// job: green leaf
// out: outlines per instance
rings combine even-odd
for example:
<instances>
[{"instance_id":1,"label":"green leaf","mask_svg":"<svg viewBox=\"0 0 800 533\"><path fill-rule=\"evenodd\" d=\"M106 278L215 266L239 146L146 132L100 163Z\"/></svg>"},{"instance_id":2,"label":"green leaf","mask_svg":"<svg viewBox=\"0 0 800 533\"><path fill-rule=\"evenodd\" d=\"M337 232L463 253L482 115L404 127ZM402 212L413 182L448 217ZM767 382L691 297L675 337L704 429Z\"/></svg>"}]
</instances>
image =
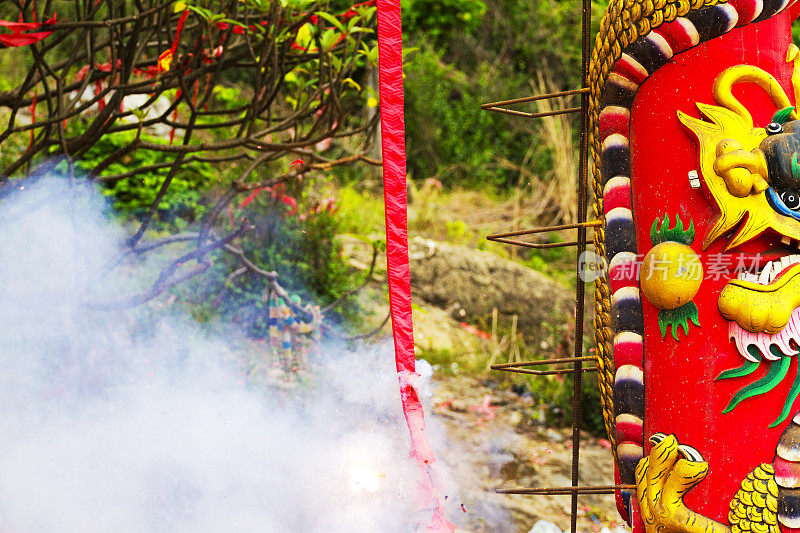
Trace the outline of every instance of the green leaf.
<instances>
[{"instance_id":1,"label":"green leaf","mask_svg":"<svg viewBox=\"0 0 800 533\"><path fill-rule=\"evenodd\" d=\"M402 56L404 61L408 59L406 58L411 54L420 50L420 48L418 47L404 47L402 51Z\"/></svg>"},{"instance_id":2,"label":"green leaf","mask_svg":"<svg viewBox=\"0 0 800 533\"><path fill-rule=\"evenodd\" d=\"M689 229L685 229L683 222L678 214L676 217L676 222L674 227L670 229L670 219L668 214L665 214L662 222L657 216L652 225L650 235L653 246L665 242L676 242L688 245L693 243L695 236L695 231L693 219L690 219Z\"/></svg>"},{"instance_id":3,"label":"green leaf","mask_svg":"<svg viewBox=\"0 0 800 533\"><path fill-rule=\"evenodd\" d=\"M780 123L778 124L783 124L788 121L794 111L793 107L790 106L777 111L774 115L771 122Z\"/></svg>"},{"instance_id":4,"label":"green leaf","mask_svg":"<svg viewBox=\"0 0 800 533\"><path fill-rule=\"evenodd\" d=\"M339 35L335 30L331 29L326 29L323 33L320 42L321 46L323 50L328 50L334 47L337 43L339 39Z\"/></svg>"},{"instance_id":5,"label":"green leaf","mask_svg":"<svg viewBox=\"0 0 800 533\"><path fill-rule=\"evenodd\" d=\"M191 5L187 5L186 7L208 21L211 20L212 16L214 15L213 12L207 9Z\"/></svg>"},{"instance_id":6,"label":"green leaf","mask_svg":"<svg viewBox=\"0 0 800 533\"><path fill-rule=\"evenodd\" d=\"M347 31L343 24L335 17L328 13L319 11L315 14L320 17L321 17L333 25L342 33L347 33Z\"/></svg>"},{"instance_id":7,"label":"green leaf","mask_svg":"<svg viewBox=\"0 0 800 533\"><path fill-rule=\"evenodd\" d=\"M666 334L669 323L667 310L663 309L659 311L658 318L659 327L663 338Z\"/></svg>"}]
</instances>

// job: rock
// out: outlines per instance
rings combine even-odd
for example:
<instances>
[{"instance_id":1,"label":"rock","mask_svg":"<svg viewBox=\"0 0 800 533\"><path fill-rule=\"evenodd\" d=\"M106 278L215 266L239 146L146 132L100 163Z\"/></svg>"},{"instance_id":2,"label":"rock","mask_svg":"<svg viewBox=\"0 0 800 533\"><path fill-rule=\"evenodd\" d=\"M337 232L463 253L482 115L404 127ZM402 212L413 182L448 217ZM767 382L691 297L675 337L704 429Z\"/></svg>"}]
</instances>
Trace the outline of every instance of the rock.
<instances>
[{"instance_id":1,"label":"rock","mask_svg":"<svg viewBox=\"0 0 800 533\"><path fill-rule=\"evenodd\" d=\"M552 428L547 428L546 433L549 440L556 442L563 442L565 439L564 435L563 435L556 430Z\"/></svg>"},{"instance_id":2,"label":"rock","mask_svg":"<svg viewBox=\"0 0 800 533\"><path fill-rule=\"evenodd\" d=\"M466 402L454 399L450 402L449 406L449 410L460 413L464 413L468 412L469 408Z\"/></svg>"},{"instance_id":3,"label":"rock","mask_svg":"<svg viewBox=\"0 0 800 533\"><path fill-rule=\"evenodd\" d=\"M414 326L414 340L416 346L425 350L441 350L456 353L480 353L483 349L479 338L460 327L458 323L453 320L442 310L435 307L421 307L417 306L412 311Z\"/></svg>"},{"instance_id":4,"label":"rock","mask_svg":"<svg viewBox=\"0 0 800 533\"><path fill-rule=\"evenodd\" d=\"M509 329L513 315L518 316L518 329L530 339L534 338L548 347L554 347L564 341L565 327L571 320L574 308L573 296L566 287L538 272L489 252L418 238L411 240L411 281L413 295L436 307L449 310L457 320L481 324L487 329L491 324L492 309L496 308L502 320L501 327Z\"/></svg>"},{"instance_id":5,"label":"rock","mask_svg":"<svg viewBox=\"0 0 800 533\"><path fill-rule=\"evenodd\" d=\"M518 330L532 346L538 346L544 354L571 346L570 329L574 312L574 295L566 287L541 273L490 252L415 237L410 243L411 277L412 292L416 306L414 312L415 334L418 346L465 352L478 349L476 336L458 327L460 322L478 326L486 332L491 328L493 308L498 310L501 331L506 332L510 329L513 315L518 316ZM339 235L338 239L342 246L342 254L355 267L362 270L368 269L372 258L372 247L368 241L349 235ZM386 258L382 251L377 260L373 279L380 283L385 283Z\"/></svg>"},{"instance_id":6,"label":"rock","mask_svg":"<svg viewBox=\"0 0 800 533\"><path fill-rule=\"evenodd\" d=\"M561 529L555 524L551 522L545 520L541 520L536 522L532 529L528 533L561 533Z\"/></svg>"}]
</instances>

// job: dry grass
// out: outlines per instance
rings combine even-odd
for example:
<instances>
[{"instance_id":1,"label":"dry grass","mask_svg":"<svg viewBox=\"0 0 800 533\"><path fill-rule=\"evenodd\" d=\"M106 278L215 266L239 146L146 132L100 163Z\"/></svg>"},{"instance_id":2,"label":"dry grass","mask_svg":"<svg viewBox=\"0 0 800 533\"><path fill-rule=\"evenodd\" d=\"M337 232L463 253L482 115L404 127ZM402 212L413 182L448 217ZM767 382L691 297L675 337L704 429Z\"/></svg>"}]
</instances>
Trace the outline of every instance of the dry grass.
<instances>
[{"instance_id":1,"label":"dry grass","mask_svg":"<svg viewBox=\"0 0 800 533\"><path fill-rule=\"evenodd\" d=\"M569 115L558 115L539 118L531 122L530 134L532 138L531 145L519 163L500 157L496 159L497 166L518 173L517 185L512 196L517 199L512 209L532 215L545 225L561 223L574 223L577 219L577 202L576 181L578 166L578 150L573 141ZM542 146L551 153L554 165L545 175L537 175L531 171L531 159L540 152ZM538 73L536 82L531 83L533 93L538 95L560 91L545 69ZM536 101L536 112L549 112L573 106L575 102L568 102L564 97ZM519 221L514 216L508 229L512 231L518 229Z\"/></svg>"},{"instance_id":2,"label":"dry grass","mask_svg":"<svg viewBox=\"0 0 800 533\"><path fill-rule=\"evenodd\" d=\"M538 119L540 123L540 137L548 147L552 154L554 163L551 173L546 179L548 186L548 196L558 207L559 214L565 223L574 223L577 219L577 202L576 181L578 161L578 152L573 142L568 115L558 115ZM534 86L537 94L557 92L558 88L549 76L540 71L537 78L537 82ZM569 107L563 98L539 100L537 104L539 112L548 112Z\"/></svg>"}]
</instances>

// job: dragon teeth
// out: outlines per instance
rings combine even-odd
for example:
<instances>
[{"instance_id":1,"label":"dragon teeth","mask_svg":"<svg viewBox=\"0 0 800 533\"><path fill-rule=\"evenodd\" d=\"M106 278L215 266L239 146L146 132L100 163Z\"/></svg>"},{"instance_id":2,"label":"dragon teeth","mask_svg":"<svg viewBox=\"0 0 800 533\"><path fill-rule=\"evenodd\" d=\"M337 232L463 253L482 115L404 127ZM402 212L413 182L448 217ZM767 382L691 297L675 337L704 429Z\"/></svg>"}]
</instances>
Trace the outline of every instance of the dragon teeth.
<instances>
[{"instance_id":1,"label":"dragon teeth","mask_svg":"<svg viewBox=\"0 0 800 533\"><path fill-rule=\"evenodd\" d=\"M780 272L781 272L791 264L792 264L790 256L785 256L780 259L780 262L774 265L772 271L770 275L770 283L774 280Z\"/></svg>"},{"instance_id":2,"label":"dragon teeth","mask_svg":"<svg viewBox=\"0 0 800 533\"><path fill-rule=\"evenodd\" d=\"M794 264L800 264L800 254L792 254L769 262L763 269L758 276L756 282L763 285L766 285L774 281L778 274L788 267ZM748 280L746 277L740 279Z\"/></svg>"},{"instance_id":3,"label":"dragon teeth","mask_svg":"<svg viewBox=\"0 0 800 533\"><path fill-rule=\"evenodd\" d=\"M772 262L769 262L764 268L759 275L758 279L758 283L764 285L768 284L770 280L770 276L772 271Z\"/></svg>"},{"instance_id":4,"label":"dragon teeth","mask_svg":"<svg viewBox=\"0 0 800 533\"><path fill-rule=\"evenodd\" d=\"M774 281L777 276L784 270L792 265L800 264L800 254L791 254L768 262L758 274L745 271L738 271L736 278L737 280L751 282L763 285L767 285Z\"/></svg>"}]
</instances>

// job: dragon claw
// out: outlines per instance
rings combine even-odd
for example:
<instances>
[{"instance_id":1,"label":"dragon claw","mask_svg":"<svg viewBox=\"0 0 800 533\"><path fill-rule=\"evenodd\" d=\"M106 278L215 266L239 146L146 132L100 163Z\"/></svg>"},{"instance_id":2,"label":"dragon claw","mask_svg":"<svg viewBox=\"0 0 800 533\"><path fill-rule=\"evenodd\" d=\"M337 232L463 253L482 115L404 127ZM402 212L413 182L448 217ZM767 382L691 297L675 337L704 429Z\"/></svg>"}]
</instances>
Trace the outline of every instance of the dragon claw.
<instances>
[{"instance_id":1,"label":"dragon claw","mask_svg":"<svg viewBox=\"0 0 800 533\"><path fill-rule=\"evenodd\" d=\"M708 472L708 465L694 448L680 444L674 435L656 434L649 439L653 446L651 452L638 463L636 471L637 498L646 533L664 532L689 533L719 533L731 531L728 527L701 516L687 508L682 500L685 494L704 479Z\"/></svg>"}]
</instances>

